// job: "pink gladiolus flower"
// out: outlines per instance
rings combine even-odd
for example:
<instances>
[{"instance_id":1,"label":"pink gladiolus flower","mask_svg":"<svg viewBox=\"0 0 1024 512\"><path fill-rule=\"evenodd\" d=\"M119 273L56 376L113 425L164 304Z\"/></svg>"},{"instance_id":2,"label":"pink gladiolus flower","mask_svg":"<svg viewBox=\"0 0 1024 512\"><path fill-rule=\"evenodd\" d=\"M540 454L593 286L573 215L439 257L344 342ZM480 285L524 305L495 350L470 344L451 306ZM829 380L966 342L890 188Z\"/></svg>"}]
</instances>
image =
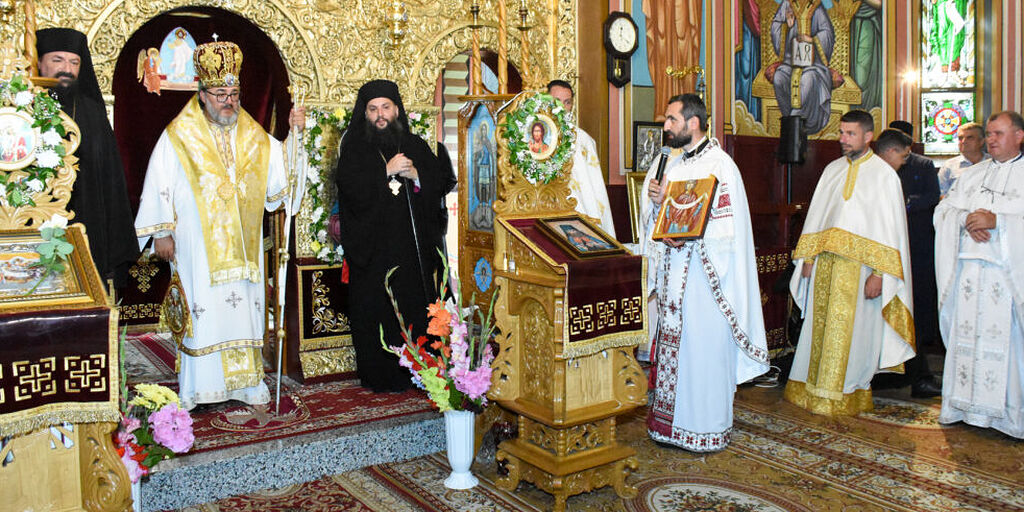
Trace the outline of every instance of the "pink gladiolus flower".
<instances>
[{"instance_id":1,"label":"pink gladiolus flower","mask_svg":"<svg viewBox=\"0 0 1024 512\"><path fill-rule=\"evenodd\" d=\"M127 447L129 442L134 443L138 443L137 439L134 434L128 431L119 429L116 433L115 436L116 445L120 447Z\"/></svg>"},{"instance_id":2,"label":"pink gladiolus flower","mask_svg":"<svg viewBox=\"0 0 1024 512\"><path fill-rule=\"evenodd\" d=\"M153 440L168 448L175 453L183 453L189 450L194 442L194 436L192 426L193 421L188 412L178 408L177 404L169 403L151 415L149 420L153 430Z\"/></svg>"},{"instance_id":3,"label":"pink gladiolus flower","mask_svg":"<svg viewBox=\"0 0 1024 512\"><path fill-rule=\"evenodd\" d=\"M408 356L408 353L402 349L403 347L399 346L390 347L396 352L400 354L398 363L399 362L400 366L408 369L412 369L412 362Z\"/></svg>"},{"instance_id":4,"label":"pink gladiolus flower","mask_svg":"<svg viewBox=\"0 0 1024 512\"><path fill-rule=\"evenodd\" d=\"M467 394L471 399L477 399L485 395L490 386L492 369L489 365L483 365L472 371L459 371L454 377L456 388L460 391Z\"/></svg>"},{"instance_id":5,"label":"pink gladiolus flower","mask_svg":"<svg viewBox=\"0 0 1024 512\"><path fill-rule=\"evenodd\" d=\"M131 446L126 444L124 447L124 452L121 458L122 463L125 465L132 483L138 482L141 477L148 474L148 470L142 466L132 457L135 453Z\"/></svg>"},{"instance_id":6,"label":"pink gladiolus flower","mask_svg":"<svg viewBox=\"0 0 1024 512\"><path fill-rule=\"evenodd\" d=\"M451 324L451 331L450 338L454 346L455 342L463 342L467 336L468 330L467 325L453 317Z\"/></svg>"},{"instance_id":7,"label":"pink gladiolus flower","mask_svg":"<svg viewBox=\"0 0 1024 512\"><path fill-rule=\"evenodd\" d=\"M141 421L137 418L133 416L127 416L122 419L121 424L125 432L132 433L141 426Z\"/></svg>"}]
</instances>

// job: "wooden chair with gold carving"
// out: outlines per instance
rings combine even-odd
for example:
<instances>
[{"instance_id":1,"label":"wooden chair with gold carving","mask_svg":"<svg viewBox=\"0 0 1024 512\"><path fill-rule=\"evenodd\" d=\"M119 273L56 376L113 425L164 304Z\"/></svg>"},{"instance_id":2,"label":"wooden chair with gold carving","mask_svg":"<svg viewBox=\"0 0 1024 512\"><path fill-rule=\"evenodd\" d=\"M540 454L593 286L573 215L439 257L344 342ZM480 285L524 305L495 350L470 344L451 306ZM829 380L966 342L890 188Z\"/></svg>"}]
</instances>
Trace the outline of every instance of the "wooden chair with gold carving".
<instances>
[{"instance_id":1,"label":"wooden chair with gold carving","mask_svg":"<svg viewBox=\"0 0 1024 512\"><path fill-rule=\"evenodd\" d=\"M616 417L646 403L647 381L633 355L636 346L646 335L647 323L642 258L629 254L609 238L601 239L601 230L577 215L569 195L568 179L572 158L550 182L531 182L510 161L509 137L505 129L498 133L499 184L495 226L495 280L499 290L494 315L503 335L496 360L489 397L516 416L519 437L500 443L497 458L509 471L497 484L512 491L524 479L555 496L555 511L564 511L568 496L611 485L621 497L634 497L637 491L625 481L628 474L639 466L633 450L618 443L615 434ZM565 219L589 230L604 253L619 253L597 259L571 257L571 251L538 229L538 220ZM509 115L533 94L526 91L498 113L498 125L503 127Z\"/></svg>"}]
</instances>

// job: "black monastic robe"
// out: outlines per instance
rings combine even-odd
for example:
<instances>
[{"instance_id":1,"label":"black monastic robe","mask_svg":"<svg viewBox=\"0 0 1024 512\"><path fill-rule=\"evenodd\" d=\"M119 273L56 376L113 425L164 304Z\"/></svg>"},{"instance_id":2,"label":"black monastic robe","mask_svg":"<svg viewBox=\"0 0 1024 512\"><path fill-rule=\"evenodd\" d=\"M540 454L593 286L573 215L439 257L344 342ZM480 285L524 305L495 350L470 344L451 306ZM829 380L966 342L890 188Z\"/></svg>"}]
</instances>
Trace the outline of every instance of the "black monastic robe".
<instances>
[{"instance_id":1,"label":"black monastic robe","mask_svg":"<svg viewBox=\"0 0 1024 512\"><path fill-rule=\"evenodd\" d=\"M378 391L397 391L407 389L411 384L409 371L399 366L397 357L384 351L381 345L380 326L384 331L384 339L389 346L403 344L397 319L384 287L385 273L397 266L390 283L405 324L411 325L414 340L425 334L427 323L427 305L438 298L436 287L443 271L438 250L442 245L443 229L439 209L445 190L442 166L426 142L407 131L403 137L399 151L412 160L419 174L419 189L405 179L399 193L394 195L388 185L385 162L395 155L366 141L360 127L353 127L345 137L357 137L352 141L345 141L335 175L338 193L342 245L349 265L349 314L359 376L363 386ZM410 211L410 198L417 232L414 238Z\"/></svg>"},{"instance_id":2,"label":"black monastic robe","mask_svg":"<svg viewBox=\"0 0 1024 512\"><path fill-rule=\"evenodd\" d=\"M122 163L111 127L107 120L104 105L91 98L77 93L72 98L62 99L62 109L76 121L82 134L81 143L76 153L79 159L79 168L68 207L75 215L73 222L81 222L85 226L92 258L102 279L113 278L116 287L122 287L126 285L128 271L139 255L138 242L133 223L134 216L130 209Z\"/></svg>"}]
</instances>

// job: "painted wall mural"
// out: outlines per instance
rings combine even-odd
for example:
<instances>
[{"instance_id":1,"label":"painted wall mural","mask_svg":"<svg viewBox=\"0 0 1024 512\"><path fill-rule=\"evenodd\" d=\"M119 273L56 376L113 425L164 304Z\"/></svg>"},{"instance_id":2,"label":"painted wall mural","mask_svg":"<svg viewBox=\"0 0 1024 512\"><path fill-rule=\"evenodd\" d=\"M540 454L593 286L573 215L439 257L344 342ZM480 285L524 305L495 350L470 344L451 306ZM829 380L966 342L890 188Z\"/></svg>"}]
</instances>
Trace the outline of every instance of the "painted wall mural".
<instances>
[{"instance_id":1,"label":"painted wall mural","mask_svg":"<svg viewBox=\"0 0 1024 512\"><path fill-rule=\"evenodd\" d=\"M883 62L882 55L883 37L881 0L740 0L734 35L737 41L734 59L734 85L735 99L733 117L735 132L740 135L778 136L780 117L794 115L802 116L810 138L836 139L839 119L845 112L855 108L867 110L881 120Z\"/></svg>"},{"instance_id":2,"label":"painted wall mural","mask_svg":"<svg viewBox=\"0 0 1024 512\"><path fill-rule=\"evenodd\" d=\"M686 92L694 92L697 76L691 76L681 79L669 77L666 73L666 67L683 68L701 64L701 39L703 16L703 1L680 2L675 0L642 0L643 14L646 18L646 45L650 75L655 91L655 112L659 112L667 103L668 98Z\"/></svg>"}]
</instances>

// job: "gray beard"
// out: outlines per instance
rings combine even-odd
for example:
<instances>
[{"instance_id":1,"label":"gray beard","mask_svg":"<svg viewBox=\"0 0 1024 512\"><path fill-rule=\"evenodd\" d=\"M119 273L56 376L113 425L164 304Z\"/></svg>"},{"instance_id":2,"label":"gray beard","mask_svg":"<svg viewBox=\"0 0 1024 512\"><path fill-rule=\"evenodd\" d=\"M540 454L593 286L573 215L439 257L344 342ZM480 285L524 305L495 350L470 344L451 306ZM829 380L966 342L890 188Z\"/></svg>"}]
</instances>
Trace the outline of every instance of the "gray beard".
<instances>
[{"instance_id":1,"label":"gray beard","mask_svg":"<svg viewBox=\"0 0 1024 512\"><path fill-rule=\"evenodd\" d=\"M238 117L238 110L233 110L231 114L223 115L220 113L220 109L210 104L206 104L205 110L210 119L216 124L220 126L226 127L234 125Z\"/></svg>"}]
</instances>

